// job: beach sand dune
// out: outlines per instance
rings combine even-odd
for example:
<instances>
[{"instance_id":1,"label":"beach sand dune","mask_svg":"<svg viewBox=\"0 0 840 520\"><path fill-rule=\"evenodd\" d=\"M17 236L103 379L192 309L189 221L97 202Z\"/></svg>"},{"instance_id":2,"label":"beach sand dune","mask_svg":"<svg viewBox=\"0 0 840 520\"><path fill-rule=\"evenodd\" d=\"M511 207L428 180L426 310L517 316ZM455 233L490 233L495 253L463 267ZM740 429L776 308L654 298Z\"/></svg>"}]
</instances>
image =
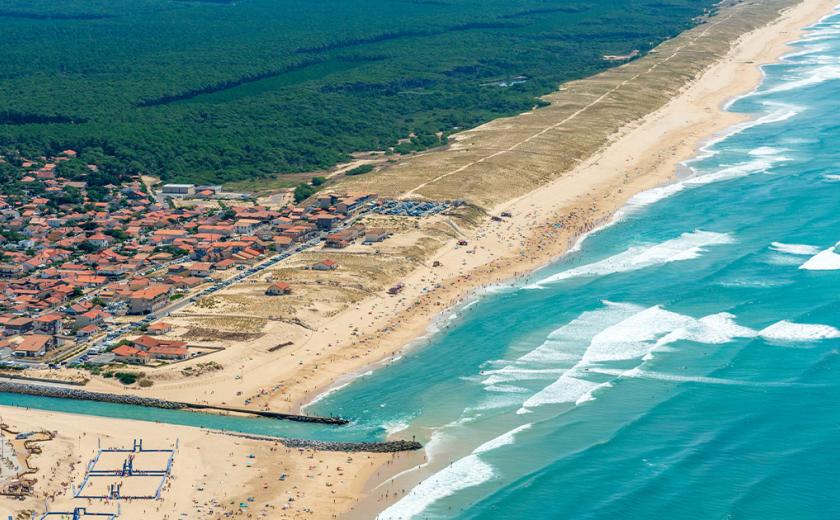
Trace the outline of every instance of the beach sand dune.
<instances>
[{"instance_id":1,"label":"beach sand dune","mask_svg":"<svg viewBox=\"0 0 840 520\"><path fill-rule=\"evenodd\" d=\"M594 77L569 84L547 97L552 106L493 122L458 135L450 149L425 153L385 169L382 173L349 180L342 188L400 197L465 198L471 203L459 215L439 217L387 240L380 246L411 259L411 270L393 272L405 286L396 297L370 287L344 302L343 310L331 307L314 326L283 323L266 324L263 338L231 343L224 355L224 368L198 377L178 378L179 368L141 393L175 400L221 402L294 412L324 391L397 356L428 329L434 317L486 287L517 280L569 250L581 236L608 222L634 195L674 180L679 164L693 156L705 139L745 120L746 116L721 110L723 103L756 87L762 76L758 65L772 62L789 50L786 44L835 6L834 0L770 0L723 6L709 21L665 43L648 55ZM166 444L180 438L181 449L163 503L131 505L133 513L147 518L214 517L248 504L248 514L266 518L329 518L354 508L350 518L369 518L396 496L370 492L376 484L406 465L387 456L333 454L302 452L195 429L3 408L4 421L25 429L43 427L59 432L55 442L40 458L41 468L75 465L71 473L46 473L35 498L22 504L29 508L42 503L44 497L55 497L57 505L68 505L67 486L77 475L98 441L126 444L136 437ZM117 383L96 380L91 390L125 391ZM286 337L294 339L294 345L269 354L267 347ZM0 510L19 511L20 504L1 500ZM504 212L512 215L499 221L487 218Z\"/></svg>"}]
</instances>

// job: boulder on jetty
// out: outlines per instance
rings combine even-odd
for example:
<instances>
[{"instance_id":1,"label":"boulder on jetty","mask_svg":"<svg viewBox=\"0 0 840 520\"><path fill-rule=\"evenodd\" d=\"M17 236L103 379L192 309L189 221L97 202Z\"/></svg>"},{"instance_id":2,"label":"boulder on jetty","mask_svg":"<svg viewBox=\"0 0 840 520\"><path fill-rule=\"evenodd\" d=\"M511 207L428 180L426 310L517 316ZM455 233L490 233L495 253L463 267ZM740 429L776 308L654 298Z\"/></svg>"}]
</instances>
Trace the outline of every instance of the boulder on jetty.
<instances>
[{"instance_id":1,"label":"boulder on jetty","mask_svg":"<svg viewBox=\"0 0 840 520\"><path fill-rule=\"evenodd\" d=\"M38 385L5 381L0 381L0 392L56 398L82 400L139 406L163 409L190 410L208 409L246 414L275 419L336 425L348 424L348 420L336 417L322 417L290 414L259 410L209 405L197 404L124 394L114 394L88 391L76 388L57 386Z\"/></svg>"}]
</instances>

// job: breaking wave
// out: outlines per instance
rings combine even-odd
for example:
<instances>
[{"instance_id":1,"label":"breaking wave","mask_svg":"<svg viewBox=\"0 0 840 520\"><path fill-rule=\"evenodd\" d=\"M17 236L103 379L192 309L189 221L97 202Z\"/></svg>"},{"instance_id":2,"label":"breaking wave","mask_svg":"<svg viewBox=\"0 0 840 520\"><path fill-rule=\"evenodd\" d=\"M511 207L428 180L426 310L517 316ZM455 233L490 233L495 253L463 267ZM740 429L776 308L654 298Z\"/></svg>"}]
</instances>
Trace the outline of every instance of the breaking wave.
<instances>
[{"instance_id":1,"label":"breaking wave","mask_svg":"<svg viewBox=\"0 0 840 520\"><path fill-rule=\"evenodd\" d=\"M564 271L548 277L525 288L539 288L544 285L576 277L599 276L638 270L657 265L694 259L705 253L707 247L717 245L730 244L735 242L730 234L697 230L690 233L683 233L680 237L657 244L646 246L634 246L623 252L600 261Z\"/></svg>"},{"instance_id":2,"label":"breaking wave","mask_svg":"<svg viewBox=\"0 0 840 520\"><path fill-rule=\"evenodd\" d=\"M817 253L800 266L800 269L807 270L836 270L840 269L840 254L836 253L836 249L840 243L839 243L834 246Z\"/></svg>"}]
</instances>

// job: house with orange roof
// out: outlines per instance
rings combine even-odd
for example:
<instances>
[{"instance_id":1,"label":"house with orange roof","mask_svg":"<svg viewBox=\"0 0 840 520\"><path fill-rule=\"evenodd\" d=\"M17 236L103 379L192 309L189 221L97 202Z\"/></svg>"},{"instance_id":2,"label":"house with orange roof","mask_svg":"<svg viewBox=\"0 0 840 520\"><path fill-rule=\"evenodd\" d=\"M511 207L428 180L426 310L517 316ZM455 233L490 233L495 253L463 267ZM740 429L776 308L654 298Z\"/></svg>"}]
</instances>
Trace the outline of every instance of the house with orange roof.
<instances>
[{"instance_id":1,"label":"house with orange roof","mask_svg":"<svg viewBox=\"0 0 840 520\"><path fill-rule=\"evenodd\" d=\"M334 270L338 268L337 262L331 259L325 259L309 266L309 269L313 270L324 271L329 271Z\"/></svg>"},{"instance_id":2,"label":"house with orange roof","mask_svg":"<svg viewBox=\"0 0 840 520\"><path fill-rule=\"evenodd\" d=\"M171 293L172 286L164 284L155 284L131 293L128 300L130 314L147 314L155 311L165 306Z\"/></svg>"},{"instance_id":3,"label":"house with orange roof","mask_svg":"<svg viewBox=\"0 0 840 520\"><path fill-rule=\"evenodd\" d=\"M60 333L63 327L63 323L64 315L60 313L48 313L34 319L34 330L41 333L51 335L56 335Z\"/></svg>"},{"instance_id":4,"label":"house with orange roof","mask_svg":"<svg viewBox=\"0 0 840 520\"><path fill-rule=\"evenodd\" d=\"M262 221L257 219L247 218L237 220L234 224L234 231L239 234L249 234L253 232L257 227L261 225Z\"/></svg>"},{"instance_id":5,"label":"house with orange roof","mask_svg":"<svg viewBox=\"0 0 840 520\"><path fill-rule=\"evenodd\" d=\"M13 354L20 357L39 357L44 356L49 349L54 345L54 337L49 335L39 334L30 334L23 337L21 342L11 347Z\"/></svg>"},{"instance_id":6,"label":"house with orange roof","mask_svg":"<svg viewBox=\"0 0 840 520\"><path fill-rule=\"evenodd\" d=\"M288 248L292 243L293 241L291 237L279 235L277 235L272 238L272 242L276 251L281 252Z\"/></svg>"},{"instance_id":7,"label":"house with orange roof","mask_svg":"<svg viewBox=\"0 0 840 520\"><path fill-rule=\"evenodd\" d=\"M106 319L110 317L110 314L100 309L91 309L76 316L75 321L76 327L82 328L88 325L93 325L100 327L104 325Z\"/></svg>"},{"instance_id":8,"label":"house with orange roof","mask_svg":"<svg viewBox=\"0 0 840 520\"><path fill-rule=\"evenodd\" d=\"M35 322L30 318L24 317L16 317L9 320L4 324L4 331L7 336L26 333L32 330Z\"/></svg>"},{"instance_id":9,"label":"house with orange roof","mask_svg":"<svg viewBox=\"0 0 840 520\"><path fill-rule=\"evenodd\" d=\"M106 247L110 245L115 239L109 236L102 233L96 233L87 239L92 244L97 247Z\"/></svg>"},{"instance_id":10,"label":"house with orange roof","mask_svg":"<svg viewBox=\"0 0 840 520\"><path fill-rule=\"evenodd\" d=\"M152 324L147 327L147 333L150 335L164 335L170 333L172 329L172 325L168 323L164 322L157 322Z\"/></svg>"},{"instance_id":11,"label":"house with orange roof","mask_svg":"<svg viewBox=\"0 0 840 520\"><path fill-rule=\"evenodd\" d=\"M292 292L291 288L289 284L284 282L275 282L268 287L265 292L266 295L273 296L286 295Z\"/></svg>"},{"instance_id":12,"label":"house with orange roof","mask_svg":"<svg viewBox=\"0 0 840 520\"><path fill-rule=\"evenodd\" d=\"M151 347L148 352L151 357L155 359L180 360L187 359L189 356L189 352L186 347L168 346Z\"/></svg>"},{"instance_id":13,"label":"house with orange roof","mask_svg":"<svg viewBox=\"0 0 840 520\"><path fill-rule=\"evenodd\" d=\"M136 338L133 342L134 346L147 352L155 359L185 359L190 356L187 347L187 343L181 341L173 340L158 339L147 335Z\"/></svg>"},{"instance_id":14,"label":"house with orange roof","mask_svg":"<svg viewBox=\"0 0 840 520\"><path fill-rule=\"evenodd\" d=\"M182 229L159 229L154 231L152 237L152 241L156 243L171 243L178 238L182 238L187 236L187 232Z\"/></svg>"},{"instance_id":15,"label":"house with orange roof","mask_svg":"<svg viewBox=\"0 0 840 520\"><path fill-rule=\"evenodd\" d=\"M213 267L211 263L207 262L194 262L188 267L188 271L191 276L200 277L206 277L210 276L213 272Z\"/></svg>"},{"instance_id":16,"label":"house with orange roof","mask_svg":"<svg viewBox=\"0 0 840 520\"><path fill-rule=\"evenodd\" d=\"M115 361L133 364L146 364L152 356L144 350L127 345L121 345L110 351L115 357Z\"/></svg>"},{"instance_id":17,"label":"house with orange roof","mask_svg":"<svg viewBox=\"0 0 840 520\"><path fill-rule=\"evenodd\" d=\"M100 328L93 324L89 324L85 326L80 328L76 332L76 336L77 340L83 341L88 339L100 331Z\"/></svg>"}]
</instances>

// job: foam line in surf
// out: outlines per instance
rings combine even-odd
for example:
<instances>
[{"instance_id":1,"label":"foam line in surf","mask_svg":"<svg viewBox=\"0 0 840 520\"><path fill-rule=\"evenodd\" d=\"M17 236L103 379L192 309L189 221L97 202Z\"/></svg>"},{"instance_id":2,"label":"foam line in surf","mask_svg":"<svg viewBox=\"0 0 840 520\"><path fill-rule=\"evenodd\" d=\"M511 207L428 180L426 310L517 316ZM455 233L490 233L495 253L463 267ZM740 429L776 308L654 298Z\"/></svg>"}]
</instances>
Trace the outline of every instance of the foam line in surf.
<instances>
[{"instance_id":1,"label":"foam line in surf","mask_svg":"<svg viewBox=\"0 0 840 520\"><path fill-rule=\"evenodd\" d=\"M672 196L684 190L699 186L743 177L758 173L766 172L776 164L788 160L788 158L780 155L762 155L752 160L734 165L727 166L710 173L697 173L680 181L668 184L642 192L632 197L628 202L628 206L632 209L638 209ZM688 162L683 164L688 166Z\"/></svg>"},{"instance_id":2,"label":"foam line in surf","mask_svg":"<svg viewBox=\"0 0 840 520\"><path fill-rule=\"evenodd\" d=\"M525 287L530 288L540 288L544 285L578 277L593 277L638 270L653 266L694 259L700 257L711 246L729 244L734 242L733 237L726 233L721 233L696 230L690 233L684 233L678 237L661 243L645 246L634 246L621 253L596 262L567 270L548 277L536 283Z\"/></svg>"},{"instance_id":3,"label":"foam line in surf","mask_svg":"<svg viewBox=\"0 0 840 520\"><path fill-rule=\"evenodd\" d=\"M692 383L731 386L762 387L782 387L799 386L799 383L777 382L757 382L701 376L685 376L674 374L643 370L644 369L637 368L626 370L599 368L591 369L591 371L596 373L615 376L619 378L646 379L682 383Z\"/></svg>"},{"instance_id":4,"label":"foam line in surf","mask_svg":"<svg viewBox=\"0 0 840 520\"><path fill-rule=\"evenodd\" d=\"M786 81L775 86L762 90L756 92L755 95L762 96L787 92L812 87L826 82L840 80L840 66L836 65L826 65L822 66L810 67L807 74L803 75L798 79L790 81Z\"/></svg>"},{"instance_id":5,"label":"foam line in surf","mask_svg":"<svg viewBox=\"0 0 840 520\"><path fill-rule=\"evenodd\" d=\"M476 486L491 480L496 476L492 466L482 461L475 453L460 459L426 479L414 488L404 497L378 515L376 520L404 520L415 517L420 514L437 501L467 488Z\"/></svg>"},{"instance_id":6,"label":"foam line in surf","mask_svg":"<svg viewBox=\"0 0 840 520\"><path fill-rule=\"evenodd\" d=\"M836 270L840 269L840 254L836 253L836 248L840 246L840 242L832 247L824 250L814 255L799 267L800 269L807 270L813 270L817 271L824 270Z\"/></svg>"},{"instance_id":7,"label":"foam line in surf","mask_svg":"<svg viewBox=\"0 0 840 520\"><path fill-rule=\"evenodd\" d=\"M717 345L728 343L737 339L758 337L775 342L809 342L840 337L840 330L829 325L796 323L784 320L759 330L740 325L735 320L735 316L729 313L719 313L706 316L699 319L666 310L659 306L654 306L636 313L604 329L595 335L578 363L564 372L556 381L531 396L523 402L517 414L529 413L531 409L551 404L570 403L577 405L593 400L597 391L611 387L610 381L596 382L588 379L593 374L621 376L634 374L633 370L640 370L641 364L652 358L654 353L668 349L668 345L681 341ZM641 360L629 373L627 369L611 372L601 366L605 362L634 360Z\"/></svg>"},{"instance_id":8,"label":"foam line in surf","mask_svg":"<svg viewBox=\"0 0 840 520\"><path fill-rule=\"evenodd\" d=\"M473 451L473 454L479 454L488 452L504 446L514 444L516 435L521 432L531 428L532 424L530 423L526 423L482 444Z\"/></svg>"},{"instance_id":9,"label":"foam line in surf","mask_svg":"<svg viewBox=\"0 0 840 520\"><path fill-rule=\"evenodd\" d=\"M757 336L757 332L750 328L738 325L734 320L735 316L728 313L719 313L694 320L668 333L657 342L657 346L667 345L679 341L689 341L707 344L722 344L727 343L737 338L747 338Z\"/></svg>"},{"instance_id":10,"label":"foam line in surf","mask_svg":"<svg viewBox=\"0 0 840 520\"><path fill-rule=\"evenodd\" d=\"M792 255L814 255L820 252L820 248L817 246L802 244L790 244L778 242L771 242L770 248L775 251Z\"/></svg>"},{"instance_id":11,"label":"foam line in surf","mask_svg":"<svg viewBox=\"0 0 840 520\"><path fill-rule=\"evenodd\" d=\"M830 325L794 323L786 320L782 320L765 328L760 331L760 335L764 338L773 341L791 342L810 341L816 341L826 339L840 338L840 330Z\"/></svg>"}]
</instances>

